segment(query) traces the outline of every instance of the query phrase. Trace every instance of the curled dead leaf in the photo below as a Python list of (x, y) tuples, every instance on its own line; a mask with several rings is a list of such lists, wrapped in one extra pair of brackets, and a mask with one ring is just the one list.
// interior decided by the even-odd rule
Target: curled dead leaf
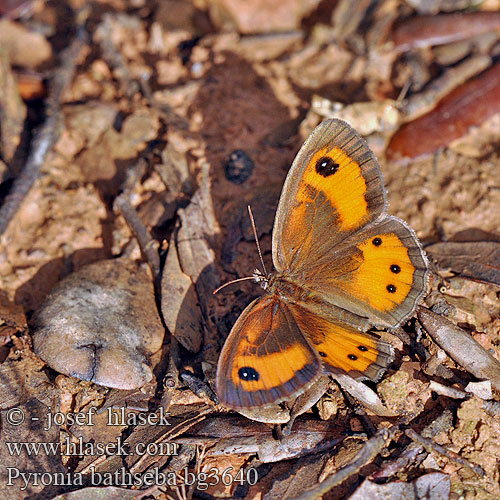
[(471, 374), (480, 379), (490, 380), (492, 385), (495, 389), (500, 390), (500, 362), (495, 358), (486, 350), (468, 333), (445, 318), (436, 314), (428, 309), (419, 306), (417, 311), (419, 319), (425, 329), (437, 344), (448, 353), (450, 357)]
[(494, 284), (500, 286), (500, 242), (494, 241), (455, 242), (449, 241), (432, 244), (426, 247), (426, 251), (437, 261), (440, 267), (447, 268), (463, 277), (477, 281)]
[(367, 408), (379, 416), (395, 416), (395, 414), (383, 404), (378, 395), (366, 385), (361, 382), (355, 380), (349, 376), (344, 374), (337, 374), (332, 376), (341, 386), (345, 390), (354, 397)]

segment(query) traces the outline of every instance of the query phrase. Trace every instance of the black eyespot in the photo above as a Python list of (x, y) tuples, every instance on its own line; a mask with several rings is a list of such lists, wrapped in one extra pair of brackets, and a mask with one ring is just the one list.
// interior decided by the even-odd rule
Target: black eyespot
[(239, 369), (238, 374), (241, 380), (248, 381), (258, 381), (260, 377), (259, 373), (253, 368), (251, 367), (243, 367)]
[(386, 288), (389, 293), (395, 293), (396, 291), (396, 287), (394, 285), (390, 284), (386, 286)]
[(379, 246), (382, 244), (382, 239), (378, 237), (377, 237), (372, 240), (373, 245), (378, 247)]
[(400, 266), (395, 264), (394, 264), (390, 266), (391, 273), (392, 272), (398, 274), (401, 270)]
[(328, 157), (322, 157), (318, 159), (315, 166), (316, 172), (324, 177), (330, 176), (336, 173), (340, 165), (335, 162), (335, 161)]
[(368, 350), (369, 349), (365, 346), (362, 345), (358, 346), (358, 349), (363, 352), (367, 352)]
[(353, 354), (349, 354), (348, 357), (349, 359), (354, 361), (358, 359), (358, 357), (357, 356)]
[(321, 351), (319, 351), (319, 355), (323, 357), (327, 357), (327, 354)]

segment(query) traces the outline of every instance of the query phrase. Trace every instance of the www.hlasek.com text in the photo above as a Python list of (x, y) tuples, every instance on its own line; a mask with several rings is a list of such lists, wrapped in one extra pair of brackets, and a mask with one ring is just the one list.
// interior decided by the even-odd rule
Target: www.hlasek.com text
[(10, 455), (13, 456), (20, 456), (25, 454), (29, 456), (49, 455), (54, 456), (58, 455), (71, 457), (72, 456), (141, 456), (145, 455), (158, 456), (169, 456), (178, 454), (178, 444), (170, 442), (153, 442), (147, 443), (141, 442), (135, 443), (132, 447), (122, 442), (122, 437), (118, 436), (115, 441), (105, 443), (103, 442), (84, 442), (82, 436), (77, 439), (67, 437), (61, 442), (6, 442), (5, 444)]

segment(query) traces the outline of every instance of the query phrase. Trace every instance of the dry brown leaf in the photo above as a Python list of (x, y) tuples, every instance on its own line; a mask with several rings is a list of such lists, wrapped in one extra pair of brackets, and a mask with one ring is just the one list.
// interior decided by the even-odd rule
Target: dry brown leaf
[(447, 268), (456, 273), (462, 277), (486, 283), (491, 283), (500, 286), (500, 242), (494, 241), (455, 242), (449, 241), (447, 242), (435, 243), (426, 247), (426, 251), (435, 259), (441, 268)]
[(459, 365), (477, 378), (491, 380), (492, 385), (498, 390), (500, 390), (500, 362), (481, 346), (469, 333), (455, 325), (445, 318), (434, 313), (428, 309), (421, 307), (417, 309), (418, 317), (425, 329), (437, 344), (448, 353), (450, 357), (456, 361)]
[(175, 231), (170, 241), (169, 250), (162, 272), (161, 291), (161, 306), (163, 318), (168, 329), (185, 348), (192, 352), (197, 353), (201, 348), (203, 336), (203, 317), (198, 305), (198, 299), (194, 285), (190, 277), (182, 271), (180, 266), (175, 235)]

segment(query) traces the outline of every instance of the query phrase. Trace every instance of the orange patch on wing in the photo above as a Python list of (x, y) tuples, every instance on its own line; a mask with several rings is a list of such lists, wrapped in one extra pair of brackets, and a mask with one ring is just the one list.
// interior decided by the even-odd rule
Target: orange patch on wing
[[(302, 369), (311, 361), (303, 346), (297, 344), (273, 353), (258, 357), (254, 354), (250, 354), (240, 353), (235, 362), (231, 374), (233, 382), (236, 386), (242, 385), (246, 391), (254, 392), (252, 391), (267, 390), (284, 384), (296, 377), (296, 372)], [(240, 369), (245, 367), (252, 368), (259, 374), (259, 380), (242, 380), (238, 373)]]
[(379, 351), (377, 347), (377, 340), (366, 335), (347, 325), (336, 324), (317, 316), (311, 316), (307, 314), (297, 314), (297, 321), (302, 330), (307, 336), (318, 352), (323, 363), (334, 370), (341, 370), (346, 373), (355, 372), (365, 373), (371, 365), (377, 362)]
[[(362, 253), (359, 259), (359, 267), (353, 274), (354, 282), (350, 293), (367, 302), (375, 309), (384, 312), (395, 308), (404, 301), (411, 291), (415, 269), (409, 257), (407, 249), (399, 238), (394, 233), (373, 236), (368, 240), (357, 246)], [(392, 266), (396, 266), (397, 272), (390, 271)]]
[[(326, 147), (313, 154), (305, 171), (301, 186), (297, 194), (298, 202), (312, 202), (311, 192), (322, 192), (340, 217), (340, 230), (349, 230), (359, 227), (368, 212), (368, 206), (365, 197), (367, 187), (359, 164), (337, 147), (330, 149)], [(316, 163), (322, 158), (329, 158), (338, 166), (334, 174), (324, 176), (316, 171)]]

